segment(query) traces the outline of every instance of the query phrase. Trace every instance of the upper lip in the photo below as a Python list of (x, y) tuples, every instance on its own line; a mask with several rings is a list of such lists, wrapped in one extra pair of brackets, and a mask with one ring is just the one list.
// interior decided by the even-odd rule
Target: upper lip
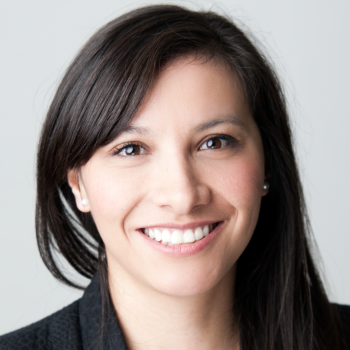
[(218, 223), (224, 220), (209, 220), (211, 221), (205, 220), (207, 221), (203, 221), (193, 222), (185, 224), (169, 223), (161, 223), (149, 225), (142, 227), (143, 229), (146, 228), (150, 229), (153, 228), (166, 228), (184, 230), (189, 229), (193, 229), (198, 227), (202, 227), (208, 225)]

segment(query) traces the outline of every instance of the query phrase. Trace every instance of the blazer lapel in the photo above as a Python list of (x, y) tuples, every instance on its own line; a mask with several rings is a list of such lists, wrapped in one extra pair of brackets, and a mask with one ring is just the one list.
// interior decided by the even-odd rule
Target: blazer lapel
[(79, 319), (81, 331), (82, 344), (84, 350), (100, 349), (107, 350), (127, 350), (126, 344), (112, 304), (107, 300), (103, 311), (102, 307), (102, 301), (100, 285), (99, 274), (96, 273), (80, 301), (79, 310)]

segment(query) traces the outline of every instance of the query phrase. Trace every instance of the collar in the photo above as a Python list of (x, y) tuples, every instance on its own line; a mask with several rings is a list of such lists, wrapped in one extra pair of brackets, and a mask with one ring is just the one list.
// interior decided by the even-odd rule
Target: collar
[(83, 350), (101, 349), (106, 350), (127, 350), (126, 344), (112, 303), (108, 301), (105, 303), (104, 314), (102, 316), (102, 305), (101, 290), (99, 274), (97, 272), (86, 289), (79, 303), (79, 318), (82, 340)]

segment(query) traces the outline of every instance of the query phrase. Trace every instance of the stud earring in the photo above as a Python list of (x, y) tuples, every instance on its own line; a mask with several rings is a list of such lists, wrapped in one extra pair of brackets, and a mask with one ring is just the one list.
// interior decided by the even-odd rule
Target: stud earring
[(85, 207), (87, 204), (87, 200), (84, 198), (81, 199), (81, 204)]
[(263, 188), (264, 190), (268, 190), (270, 186), (268, 182), (264, 182)]

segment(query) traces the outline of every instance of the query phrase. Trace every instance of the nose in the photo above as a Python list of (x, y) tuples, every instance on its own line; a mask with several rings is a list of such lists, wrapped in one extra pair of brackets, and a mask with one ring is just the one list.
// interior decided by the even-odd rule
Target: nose
[(172, 157), (171, 159), (163, 160), (157, 168), (157, 174), (154, 178), (155, 189), (153, 192), (153, 202), (159, 207), (167, 208), (172, 210), (179, 215), (185, 215), (190, 213), (194, 210), (209, 203), (211, 194), (209, 187), (204, 184), (200, 179), (194, 165), (184, 157)]

